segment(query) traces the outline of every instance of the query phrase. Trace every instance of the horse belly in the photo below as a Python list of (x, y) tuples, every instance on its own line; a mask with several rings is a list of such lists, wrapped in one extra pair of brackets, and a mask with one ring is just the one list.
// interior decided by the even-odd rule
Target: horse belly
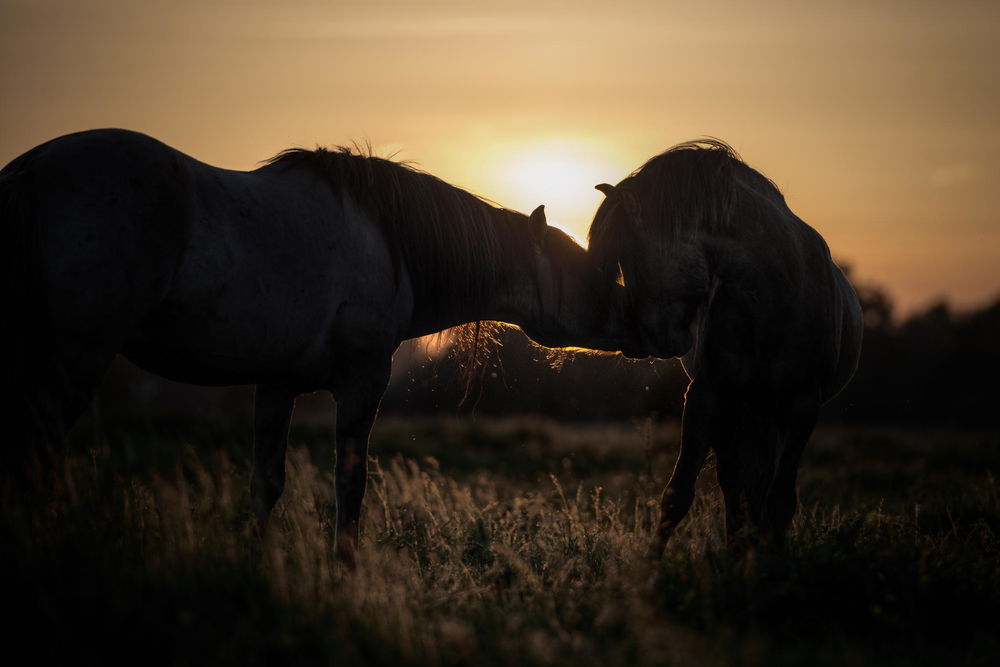
[(274, 303), (291, 300), (269, 299), (253, 291), (237, 295), (231, 287), (212, 295), (184, 295), (182, 299), (169, 298), (140, 326), (124, 348), (125, 355), (145, 369), (173, 380), (204, 385), (222, 385), (282, 381), (289, 384), (321, 386), (330, 361), (329, 331), (330, 323), (324, 309), (315, 307), (294, 313), (286, 307), (276, 307)]
[(135, 340), (127, 342), (122, 352), (125, 357), (144, 370), (170, 380), (204, 386), (224, 386), (270, 382), (283, 382), (305, 391), (322, 388), (322, 378), (310, 378), (304, 373), (294, 373), (289, 364), (278, 361), (241, 356), (237, 353), (192, 348), (179, 345), (146, 340)]
[[(236, 258), (220, 272), (206, 270), (192, 273), (190, 265), (163, 303), (146, 319), (126, 345), (126, 355), (144, 369), (174, 380), (203, 385), (219, 385), (276, 382), (305, 392), (326, 387), (339, 360), (360, 345), (389, 346), (384, 315), (383, 299), (337, 280), (335, 276), (321, 272), (299, 275), (294, 268), (303, 262), (258, 260), (247, 262)], [(254, 267), (252, 271), (240, 270), (240, 266)]]

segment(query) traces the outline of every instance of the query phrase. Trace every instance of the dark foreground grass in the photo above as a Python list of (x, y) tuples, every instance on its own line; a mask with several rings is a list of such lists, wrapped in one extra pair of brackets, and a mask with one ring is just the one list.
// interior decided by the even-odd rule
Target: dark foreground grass
[(377, 428), (359, 570), (345, 573), (334, 561), (328, 516), (332, 497), (329, 444), (322, 429), (293, 432), (288, 489), (276, 512), (272, 533), (261, 542), (248, 519), (247, 426), (228, 428), (215, 424), (114, 429), (100, 439), (81, 433), (49, 490), (4, 498), (0, 518), (0, 569), (5, 653), (21, 664), (194, 664), (551, 665), (996, 664), (1000, 657), (1000, 446), (996, 434), (826, 429), (815, 436), (801, 475), (802, 504), (784, 557), (729, 553), (723, 548), (721, 510), (711, 468), (704, 475), (702, 495), (660, 563), (643, 559), (655, 519), (656, 495), (670, 467), (678, 438), (675, 426), (562, 428), (540, 421), (383, 421)]

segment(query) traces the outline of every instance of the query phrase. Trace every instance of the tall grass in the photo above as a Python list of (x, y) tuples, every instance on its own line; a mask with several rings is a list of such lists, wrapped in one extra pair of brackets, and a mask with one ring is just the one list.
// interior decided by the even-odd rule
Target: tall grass
[(263, 540), (249, 517), (248, 464), (240, 447), (178, 446), (172, 463), (157, 454), (154, 465), (122, 455), (120, 443), (78, 448), (65, 458), (52, 485), (32, 497), (4, 497), (0, 525), (4, 628), (26, 664), (526, 664), (875, 664), (988, 663), (1000, 656), (996, 619), (1000, 617), (1000, 505), (994, 436), (841, 431), (820, 433), (801, 477), (804, 502), (783, 557), (725, 551), (719, 497), (707, 469), (698, 501), (658, 564), (644, 558), (656, 518), (657, 494), (676, 447), (676, 428), (561, 429), (543, 422), (509, 420), (500, 422), (386, 422), (377, 432), (365, 509), (359, 569), (347, 572), (333, 559), (332, 483), (327, 442), (309, 432), (295, 434), (289, 455), (288, 486)]

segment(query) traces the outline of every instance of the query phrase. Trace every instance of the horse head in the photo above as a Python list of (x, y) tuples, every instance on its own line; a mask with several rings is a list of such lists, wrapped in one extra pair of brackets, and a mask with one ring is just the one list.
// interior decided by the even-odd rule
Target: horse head
[(611, 277), (602, 272), (591, 255), (564, 232), (547, 224), (543, 206), (539, 206), (530, 215), (529, 220), (532, 248), (532, 265), (528, 273), (533, 277), (528, 300), (536, 302), (532, 317), (524, 318), (521, 327), (530, 338), (547, 347), (581, 347), (605, 351), (634, 350), (637, 346), (625, 316), (623, 288)]
[(618, 272), (625, 291), (626, 310), (643, 354), (663, 358), (682, 357), (690, 351), (694, 342), (694, 322), (699, 308), (710, 292), (711, 276), (700, 238), (677, 233), (658, 224), (656, 218), (645, 211), (630, 179), (626, 179), (616, 186), (601, 184), (594, 186), (607, 197), (598, 210), (590, 233), (591, 249), (601, 264)]

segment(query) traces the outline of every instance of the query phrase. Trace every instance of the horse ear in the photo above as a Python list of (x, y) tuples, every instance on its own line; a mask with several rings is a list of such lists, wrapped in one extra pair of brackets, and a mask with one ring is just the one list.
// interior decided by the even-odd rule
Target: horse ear
[(533, 234), (540, 242), (544, 239), (547, 228), (547, 223), (543, 205), (539, 205), (531, 214), (529, 220)]
[(615, 186), (605, 183), (600, 183), (602, 184), (594, 185), (595, 189), (603, 193), (606, 197), (610, 197), (618, 191)]

